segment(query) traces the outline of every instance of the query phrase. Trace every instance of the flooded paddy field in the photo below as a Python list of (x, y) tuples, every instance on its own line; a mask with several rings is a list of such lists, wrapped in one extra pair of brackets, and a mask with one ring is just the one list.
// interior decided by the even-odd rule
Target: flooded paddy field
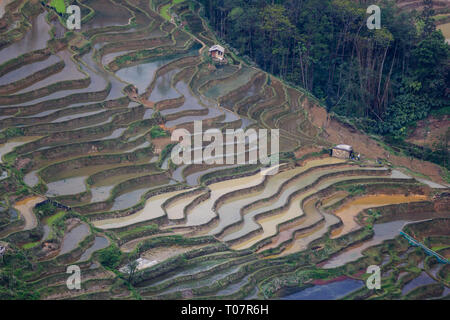
[(206, 91), (205, 87), (205, 96), (215, 99), (220, 98), (218, 97), (223, 96), (232, 91), (247, 83), (255, 73), (254, 69), (243, 68), (231, 76), (229, 80), (227, 79), (222, 80), (216, 85), (210, 86)]
[[(315, 191), (310, 191), (305, 193), (301, 193), (298, 195), (293, 197), (288, 207), (280, 213), (275, 214), (258, 220), (258, 228), (262, 228), (263, 232), (247, 241), (234, 245), (233, 248), (238, 249), (244, 249), (249, 248), (253, 245), (266, 238), (276, 235), (277, 231), (277, 226), (281, 224), (289, 221), (293, 219), (301, 217), (304, 213), (301, 209), (300, 206), (301, 201), (305, 199), (307, 196), (312, 195)], [(332, 179), (318, 186), (316, 190), (324, 189), (329, 186), (335, 183), (343, 181), (348, 180), (348, 178), (335, 178), (337, 179)], [(358, 177), (354, 177), (354, 179), (361, 179), (370, 178), (370, 176), (362, 176)], [(276, 203), (274, 209), (279, 208)]]
[(19, 137), (8, 140), (5, 144), (0, 144), (0, 163), (2, 162), (2, 158), (7, 154), (11, 152), (17, 147), (25, 144), (31, 142), (40, 138), (39, 136), (22, 136), (24, 137)]
[(185, 218), (185, 214), (184, 210), (187, 205), (188, 204), (195, 200), (199, 195), (200, 194), (195, 194), (193, 195), (192, 195), (181, 198), (177, 201), (173, 201), (170, 205), (165, 208), (169, 220), (181, 220)]
[(47, 22), (45, 18), (46, 13), (42, 13), (32, 19), (31, 24), (31, 28), (25, 35), (22, 39), (8, 46), (0, 51), (0, 65), (11, 59), (36, 50), (43, 49), (47, 47), (47, 43), (51, 38), (50, 34), (50, 30), (51, 26)]
[[(150, 220), (158, 218), (165, 215), (165, 211), (161, 207), (164, 202), (174, 196), (175, 196), (184, 191), (185, 190), (179, 190), (172, 192), (166, 193), (152, 197), (147, 200), (143, 209), (129, 216), (121, 218), (114, 219), (100, 220), (94, 222), (94, 225), (100, 228), (105, 229), (110, 229), (119, 228), (127, 226), (141, 222)], [(146, 192), (140, 188), (139, 191), (135, 193), (141, 193), (141, 196)]]
[(158, 61), (141, 64), (119, 70), (116, 74), (120, 79), (128, 83), (135, 85), (139, 93), (144, 93), (153, 80), (156, 71), (161, 67), (166, 64), (170, 62), (170, 60), (156, 60)]
[(290, 240), (293, 237), (294, 233), (298, 233), (303, 230), (307, 230), (313, 227), (325, 219), (323, 215), (316, 207), (317, 203), (317, 199), (313, 198), (305, 202), (303, 206), (304, 215), (299, 219), (291, 223), (285, 225), (279, 229), (279, 234), (273, 239), (271, 244), (262, 248), (261, 250), (279, 247), (283, 243)]
[(420, 286), (422, 286), (430, 284), (435, 283), (435, 280), (431, 278), (428, 274), (424, 273), (421, 273), (420, 275), (409, 282), (402, 288), (402, 295), (405, 295), (409, 293), (414, 289)]
[(111, 26), (121, 26), (129, 24), (129, 20), (132, 16), (130, 12), (123, 7), (117, 4), (112, 1), (106, 0), (98, 0), (92, 1), (85, 1), (82, 3), (94, 10), (95, 14), (93, 18), (85, 24), (83, 24), (83, 29), (86, 30)]
[(131, 191), (125, 193), (115, 198), (114, 202), (111, 208), (109, 209), (112, 211), (116, 210), (120, 210), (128, 208), (139, 202), (139, 201), (146, 192), (150, 190), (150, 188), (138, 188), (138, 189)]
[(356, 290), (362, 287), (365, 284), (361, 281), (352, 279), (348, 279), (346, 280), (338, 281), (327, 284), (320, 285), (316, 285), (288, 295), (281, 298), (287, 300), (335, 300), (339, 299)]
[(171, 276), (165, 277), (161, 279), (159, 279), (155, 282), (151, 283), (152, 286), (154, 286), (168, 281), (176, 278), (193, 275), (206, 271), (210, 270), (225, 262), (224, 259), (218, 259), (218, 260), (202, 262), (195, 265), (197, 266), (193, 267), (188, 267), (181, 271), (176, 272), (176, 274)]
[(80, 242), (87, 236), (88, 236), (90, 232), (89, 228), (90, 227), (85, 224), (80, 224), (67, 233), (63, 239), (62, 245), (60, 250), (59, 255), (62, 255), (67, 253), (75, 249)]
[[(281, 186), (291, 178), (308, 169), (308, 165), (303, 167), (299, 167), (292, 170), (288, 170), (272, 177), (268, 177), (268, 182), (264, 189), (254, 194), (242, 195), (240, 198), (224, 203), (218, 210), (220, 221), (219, 225), (214, 229), (210, 231), (210, 234), (216, 234), (222, 232), (227, 227), (239, 221), (241, 216), (240, 213), (241, 209), (259, 200), (273, 196)], [(315, 161), (315, 165), (326, 164), (326, 161)], [(246, 213), (247, 216), (250, 213)]]
[(95, 236), (94, 244), (87, 249), (82, 255), (78, 261), (81, 262), (85, 261), (91, 258), (92, 254), (97, 251), (106, 248), (109, 244), (109, 240), (106, 238), (97, 236), (96, 238)]
[[(441, 298), (448, 295), (448, 267), (412, 247), (398, 234), (401, 227), (448, 259), (448, 186), (440, 181), (399, 169), (404, 166), (364, 154), (361, 161), (328, 156), (335, 137), (328, 132), (335, 122), (312, 96), (247, 63), (236, 54), (226, 51), (227, 62), (217, 63), (207, 58), (209, 46), (220, 42), (199, 16), (200, 6), (165, 2), (161, 5), (141, 0), (89, 0), (80, 2), (84, 17), (81, 30), (68, 32), (51, 8), (26, 0), (27, 6), (15, 6), (15, 36), (0, 52), (0, 238), (25, 261), (15, 272), (28, 291), (43, 299), (99, 298), (112, 299), (139, 298), (148, 299), (341, 299), (382, 298), (392, 299)], [(192, 130), (195, 120), (202, 120), (203, 129), (280, 129), (279, 172), (268, 176), (260, 164), (175, 164), (171, 156), (174, 129)], [(68, 291), (62, 278), (67, 266), (77, 263), (87, 275), (86, 287), (79, 294)], [(384, 285), (375, 298), (364, 287), (364, 276), (356, 272), (382, 263)], [(138, 270), (128, 278), (126, 264), (138, 261)], [(355, 152), (360, 153), (361, 141), (352, 136)], [(8, 1), (0, 1), (0, 17), (4, 14)], [(30, 22), (30, 28), (22, 27), (20, 18)], [(175, 12), (173, 23), (164, 16)], [(349, 143), (343, 133), (341, 143)], [(197, 148), (205, 151), (207, 143)]]
[[(81, 79), (86, 77), (84, 74), (78, 70), (78, 65), (72, 60), (70, 51), (61, 51), (55, 55), (60, 59), (58, 61), (64, 61), (64, 67), (61, 71), (31, 85), (15, 93), (15, 94), (19, 94), (39, 89), (44, 88), (50, 85), (61, 81)], [(53, 61), (52, 56), (47, 60)], [(29, 72), (29, 70), (24, 70), (24, 72)]]
[[(59, 55), (52, 55), (44, 60), (25, 65), (8, 73), (0, 77), (0, 86), (4, 86), (11, 83), (17, 82), (24, 79), (28, 76), (34, 73), (49, 67), (61, 61), (62, 61)], [(65, 76), (71, 76), (70, 74)]]
[(85, 181), (89, 176), (82, 176), (80, 177), (76, 177), (68, 178), (48, 183), (47, 184), (48, 191), (47, 189), (46, 195), (51, 197), (58, 196), (68, 195), (73, 194), (80, 193), (86, 190), (86, 186)]
[[(292, 179), (286, 181), (279, 190), (279, 194), (273, 193), (269, 200), (261, 201), (261, 200), (246, 209), (244, 215), (243, 223), (239, 229), (232, 233), (225, 236), (223, 240), (228, 241), (238, 239), (244, 235), (254, 230), (258, 229), (258, 223), (255, 222), (254, 217), (275, 209), (280, 208), (285, 204), (294, 193), (303, 188), (307, 187), (321, 177), (332, 173), (352, 170), (349, 168), (345, 169), (320, 169), (318, 170), (313, 170), (302, 175), (298, 175)], [(301, 212), (293, 207), (292, 209), (292, 213), (298, 211), (300, 217)], [(272, 216), (265, 218), (267, 221), (271, 221)], [(285, 213), (282, 213), (277, 216), (283, 217)], [(314, 165), (310, 168), (314, 169)], [(299, 197), (297, 201), (301, 201)], [(340, 179), (345, 180), (345, 177)]]
[(335, 230), (332, 234), (332, 238), (334, 238), (345, 235), (346, 233), (350, 232), (359, 227), (355, 219), (357, 214), (358, 214), (363, 210), (369, 208), (374, 208), (390, 204), (397, 204), (409, 202), (422, 201), (427, 200), (427, 196), (423, 195), (414, 195), (410, 196), (400, 195), (375, 195), (360, 198), (350, 202), (335, 212), (335, 215), (339, 217), (343, 222), (343, 227)]
[(163, 295), (172, 293), (178, 291), (188, 290), (198, 288), (200, 288), (219, 281), (234, 273), (239, 270), (240, 267), (232, 267), (219, 273), (197, 281), (193, 282), (186, 282), (175, 286), (161, 292)]
[(326, 264), (321, 267), (326, 268), (333, 268), (338, 267), (350, 262), (354, 261), (363, 256), (362, 253), (365, 249), (378, 244), (386, 240), (392, 239), (396, 237), (401, 229), (408, 221), (398, 220), (400, 221), (395, 221), (386, 223), (376, 224), (374, 226), (374, 235), (372, 239), (363, 243), (358, 244), (353, 247), (350, 247), (346, 250), (334, 258), (330, 259)]
[(200, 225), (208, 223), (215, 215), (213, 211), (213, 207), (216, 201), (221, 197), (226, 194), (240, 190), (252, 187), (262, 183), (264, 176), (258, 173), (256, 175), (235, 180), (221, 182), (208, 186), (209, 190), (211, 191), (209, 199), (200, 203), (199, 205), (191, 209), (188, 213), (186, 225), (189, 226)]

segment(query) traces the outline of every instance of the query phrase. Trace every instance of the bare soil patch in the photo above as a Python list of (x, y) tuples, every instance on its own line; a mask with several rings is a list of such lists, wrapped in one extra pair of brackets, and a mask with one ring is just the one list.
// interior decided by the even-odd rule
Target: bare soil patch
[(446, 115), (441, 118), (437, 118), (433, 116), (431, 116), (426, 119), (418, 121), (415, 129), (408, 137), (405, 141), (421, 146), (425, 146), (435, 150), (434, 144), (440, 142), (445, 135), (450, 135), (450, 117)]

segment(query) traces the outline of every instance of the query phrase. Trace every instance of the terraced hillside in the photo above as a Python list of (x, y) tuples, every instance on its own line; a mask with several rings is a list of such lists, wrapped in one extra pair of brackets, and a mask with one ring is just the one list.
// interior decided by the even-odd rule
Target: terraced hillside
[[(244, 62), (239, 56), (227, 52), (227, 64), (214, 64), (208, 57), (208, 47), (218, 42), (202, 17), (202, 8), (194, 1), (162, 0), (77, 0), (82, 12), (81, 31), (66, 31), (64, 17), (35, 0), (15, 0), (0, 3), (5, 11), (0, 20), (0, 245), (6, 249), (0, 267), (0, 298), (55, 299), (226, 299), (312, 298), (307, 290), (337, 286), (335, 298), (396, 299), (449, 298), (449, 266), (413, 247), (398, 234), (401, 228), (444, 257), (450, 258), (449, 194), (438, 166), (392, 153), (378, 142), (331, 116), (309, 92), (288, 86), (279, 79)], [(260, 164), (238, 165), (174, 164), (169, 156), (174, 143), (169, 137), (175, 128), (193, 129), (193, 121), (202, 120), (203, 130), (211, 129), (280, 129), (279, 174), (262, 176)], [(351, 143), (362, 156), (360, 160), (345, 160), (329, 157), (329, 148), (338, 143)], [(368, 290), (364, 285), (367, 265), (382, 265), (382, 290)], [(79, 265), (83, 281), (80, 291), (67, 288), (67, 266)], [(251, 142), (246, 143), (245, 155), (251, 151)]]

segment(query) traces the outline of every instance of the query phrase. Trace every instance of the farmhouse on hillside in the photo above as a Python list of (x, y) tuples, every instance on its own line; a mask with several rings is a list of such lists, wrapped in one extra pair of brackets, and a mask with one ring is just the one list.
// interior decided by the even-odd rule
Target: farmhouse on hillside
[(224, 47), (223, 47), (219, 45), (213, 45), (209, 50), (209, 54), (214, 60), (223, 61), (224, 57), (224, 53), (225, 51)]
[(332, 148), (331, 156), (336, 157), (342, 159), (347, 159), (351, 158), (353, 151), (353, 150), (352, 146), (344, 144), (340, 144)]

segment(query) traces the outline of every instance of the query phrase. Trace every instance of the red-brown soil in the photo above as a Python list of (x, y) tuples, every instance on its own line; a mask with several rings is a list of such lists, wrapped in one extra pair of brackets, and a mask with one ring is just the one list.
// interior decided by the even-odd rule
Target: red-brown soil
[(415, 129), (408, 137), (405, 141), (421, 146), (426, 146), (434, 149), (434, 144), (441, 141), (445, 135), (450, 136), (450, 117), (446, 115), (438, 119), (437, 117), (431, 116), (424, 120), (418, 121)]
[(306, 147), (298, 149), (294, 154), (297, 159), (302, 157), (303, 156), (312, 153), (319, 152), (323, 149), (320, 147), (316, 147), (312, 146), (310, 147)]
[(152, 140), (152, 142), (155, 147), (155, 153), (159, 154), (164, 148), (167, 145), (171, 143), (171, 137), (160, 137), (162, 138), (157, 138)]

